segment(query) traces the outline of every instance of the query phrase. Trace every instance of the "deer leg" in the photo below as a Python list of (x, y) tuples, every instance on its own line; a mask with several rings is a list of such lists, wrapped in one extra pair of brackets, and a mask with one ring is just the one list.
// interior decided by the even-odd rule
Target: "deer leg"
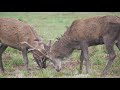
[(86, 73), (89, 74), (90, 72), (90, 65), (88, 53), (88, 44), (86, 42), (82, 42), (81, 44), (81, 48), (83, 52), (83, 56), (85, 61), (86, 61)]
[(109, 57), (108, 55), (109, 59), (109, 60), (105, 68), (102, 73), (102, 75), (106, 75), (108, 72), (110, 67), (111, 67), (114, 60), (116, 56), (115, 52), (113, 48), (114, 44), (114, 40), (110, 40), (110, 38), (108, 37), (104, 37), (103, 39), (104, 41), (104, 45), (105, 43), (106, 49), (107, 50)]
[(117, 43), (116, 44), (117, 47), (120, 51), (120, 38), (119, 38)]
[(26, 48), (22, 50), (22, 54), (24, 59), (25, 69), (26, 67), (27, 72), (29, 72), (28, 63), (28, 58), (27, 53), (27, 49)]
[(83, 61), (84, 57), (83, 59), (83, 51), (81, 51), (80, 60), (80, 75), (82, 73)]
[(0, 73), (3, 73), (4, 71), (2, 60), (2, 55), (4, 51), (5, 51), (8, 46), (1, 44), (0, 49)]

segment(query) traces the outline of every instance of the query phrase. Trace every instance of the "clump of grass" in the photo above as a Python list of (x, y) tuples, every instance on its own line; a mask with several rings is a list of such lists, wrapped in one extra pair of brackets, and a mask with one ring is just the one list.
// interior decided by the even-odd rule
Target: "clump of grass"
[(13, 55), (11, 60), (7, 60), (5, 63), (5, 66), (20, 66), (24, 64), (23, 59), (22, 57), (17, 54), (15, 54)]
[(6, 77), (2, 74), (0, 74), (0, 78), (4, 78)]

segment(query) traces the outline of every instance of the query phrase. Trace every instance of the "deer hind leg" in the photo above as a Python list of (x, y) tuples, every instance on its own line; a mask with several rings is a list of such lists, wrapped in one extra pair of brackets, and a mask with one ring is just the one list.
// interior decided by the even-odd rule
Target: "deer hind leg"
[(102, 75), (106, 75), (108, 72), (110, 67), (111, 67), (114, 60), (116, 56), (113, 46), (114, 46), (115, 39), (110, 39), (112, 38), (108, 36), (104, 36), (106, 37), (103, 37), (104, 43), (106, 47), (106, 49), (108, 53), (109, 60), (105, 68), (102, 73)]
[(5, 51), (8, 46), (6, 45), (1, 44), (0, 49), (0, 73), (3, 73), (4, 71), (2, 59), (2, 55), (4, 51)]

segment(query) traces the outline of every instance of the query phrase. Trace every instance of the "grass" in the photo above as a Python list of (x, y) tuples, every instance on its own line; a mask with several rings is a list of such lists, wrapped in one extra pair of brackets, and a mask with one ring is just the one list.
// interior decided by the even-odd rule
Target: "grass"
[[(7, 48), (7, 49), (3, 55), (3, 62), (5, 70), (5, 72), (4, 74), (0, 74), (0, 78), (97, 78), (101, 78), (100, 74), (105, 67), (106, 63), (107, 63), (106, 56), (107, 56), (106, 51), (104, 46), (95, 46), (89, 48), (90, 53), (91, 69), (91, 73), (90, 75), (86, 75), (85, 72), (85, 66), (83, 66), (83, 73), (81, 74), (79, 74), (79, 63), (80, 51), (75, 50), (69, 58), (64, 61), (63, 62), (62, 67), (63, 67), (62, 71), (58, 73), (55, 70), (49, 61), (47, 62), (48, 68), (43, 70), (39, 69), (33, 58), (31, 54), (28, 54), (29, 58), (29, 63), (30, 73), (27, 73), (25, 69), (23, 58), (20, 52), (17, 50), (11, 48)], [(53, 44), (56, 39), (56, 38), (61, 36), (66, 30), (66, 26), (70, 26), (73, 21), (77, 19), (83, 19), (92, 17), (97, 16), (111, 15), (115, 15), (120, 16), (120, 13), (118, 12), (111, 13), (109, 12), (0, 12), (0, 19), (1, 17), (14, 18), (19, 19), (33, 26), (39, 35), (43, 38), (46, 43), (51, 39)], [(120, 77), (120, 60), (119, 54), (120, 54), (119, 50), (115, 47), (115, 49), (117, 56), (110, 70), (110, 72), (106, 77), (114, 78), (115, 77)]]

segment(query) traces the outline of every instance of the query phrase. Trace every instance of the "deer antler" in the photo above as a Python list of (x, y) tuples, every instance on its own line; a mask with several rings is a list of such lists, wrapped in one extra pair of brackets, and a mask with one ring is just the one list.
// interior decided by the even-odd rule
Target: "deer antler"
[(22, 45), (26, 45), (30, 47), (29, 51), (37, 50), (38, 51), (43, 55), (48, 58), (49, 58), (49, 56), (44, 54), (40, 49), (37, 49), (32, 46), (26, 42), (21, 42)]

